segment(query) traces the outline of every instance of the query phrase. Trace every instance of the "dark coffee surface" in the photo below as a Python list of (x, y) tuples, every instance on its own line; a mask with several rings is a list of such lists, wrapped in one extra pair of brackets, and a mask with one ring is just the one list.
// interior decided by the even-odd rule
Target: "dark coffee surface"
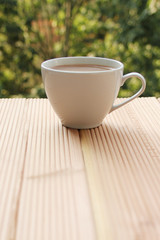
[(71, 65), (60, 65), (52, 67), (52, 69), (64, 71), (69, 71), (82, 72), (97, 71), (101, 71), (110, 70), (114, 69), (114, 68), (107, 66), (102, 65), (90, 64), (73, 64)]

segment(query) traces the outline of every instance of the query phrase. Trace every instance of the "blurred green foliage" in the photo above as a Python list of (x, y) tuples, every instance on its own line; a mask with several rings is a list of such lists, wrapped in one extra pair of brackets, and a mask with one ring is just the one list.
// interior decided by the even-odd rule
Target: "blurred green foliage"
[[(45, 97), (45, 94), (42, 82), (40, 68), (41, 62), (47, 59), (52, 58), (66, 56), (96, 56), (112, 58), (122, 61), (124, 64), (124, 73), (135, 71), (144, 75), (147, 81), (147, 88), (142, 96), (153, 96), (160, 97), (160, 2), (157, 0), (94, 0), (31, 0), (0, 0), (0, 97)], [(131, 96), (140, 86), (140, 82), (137, 78), (127, 81), (120, 91), (119, 96), (124, 97)]]

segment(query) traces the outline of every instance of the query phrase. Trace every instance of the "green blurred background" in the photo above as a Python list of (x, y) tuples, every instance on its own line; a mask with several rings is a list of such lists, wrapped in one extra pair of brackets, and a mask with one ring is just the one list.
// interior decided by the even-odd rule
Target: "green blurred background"
[[(139, 72), (145, 76), (147, 83), (147, 88), (142, 96), (153, 96), (160, 97), (160, 1), (158, 0), (98, 0), (0, 0), (0, 98), (13, 97), (45, 97), (45, 94), (42, 82), (40, 68), (41, 62), (47, 59), (65, 56), (96, 56), (112, 58), (122, 61), (125, 67), (124, 73), (135, 71)], [(140, 86), (140, 81), (136, 79), (132, 79), (127, 81), (119, 93), (119, 97), (127, 97), (132, 95)]]

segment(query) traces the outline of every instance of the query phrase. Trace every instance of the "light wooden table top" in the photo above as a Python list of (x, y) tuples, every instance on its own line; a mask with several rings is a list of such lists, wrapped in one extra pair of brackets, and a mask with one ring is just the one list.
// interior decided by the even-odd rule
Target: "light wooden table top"
[(55, 115), (47, 99), (0, 99), (0, 240), (147, 240), (160, 239), (160, 101), (155, 98), (139, 98), (125, 106), (108, 115), (100, 127), (90, 130), (74, 130), (63, 127)]

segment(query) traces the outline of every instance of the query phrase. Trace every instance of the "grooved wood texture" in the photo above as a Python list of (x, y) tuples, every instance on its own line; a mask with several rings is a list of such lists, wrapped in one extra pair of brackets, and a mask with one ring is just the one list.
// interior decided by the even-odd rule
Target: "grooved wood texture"
[[(101, 127), (89, 130), (74, 130), (63, 127), (54, 113), (47, 99), (0, 99), (0, 240), (109, 240), (131, 240), (160, 239), (160, 100), (155, 98), (139, 98), (106, 116)], [(117, 99), (118, 103), (124, 99)]]

